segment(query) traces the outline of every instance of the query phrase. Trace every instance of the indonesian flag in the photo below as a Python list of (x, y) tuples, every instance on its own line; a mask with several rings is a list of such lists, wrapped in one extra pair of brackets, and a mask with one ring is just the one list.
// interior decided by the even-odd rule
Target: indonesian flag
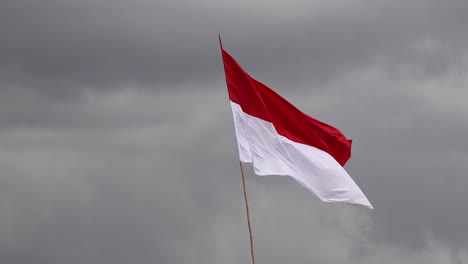
[(331, 126), (306, 115), (271, 89), (249, 76), (234, 59), (222, 48), (222, 54), (230, 103), (232, 109), (239, 152), (241, 162), (252, 163), (256, 175), (287, 175), (294, 179), (324, 202), (340, 202), (364, 206), (373, 209), (367, 198), (343, 167), (351, 155), (351, 142), (337, 129)]

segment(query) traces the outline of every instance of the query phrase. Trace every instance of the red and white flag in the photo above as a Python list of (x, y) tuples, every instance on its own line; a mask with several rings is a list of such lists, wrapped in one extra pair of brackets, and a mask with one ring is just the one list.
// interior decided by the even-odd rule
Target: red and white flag
[(239, 152), (241, 162), (248, 162), (253, 164), (255, 175), (286, 175), (293, 178), (323, 201), (328, 202), (340, 202), (364, 206), (373, 209), (367, 198), (343, 167), (351, 155), (351, 143), (338, 129), (317, 120), (305, 114), (268, 87), (249, 76), (234, 59), (222, 48), (222, 53), (229, 96), (232, 109)]

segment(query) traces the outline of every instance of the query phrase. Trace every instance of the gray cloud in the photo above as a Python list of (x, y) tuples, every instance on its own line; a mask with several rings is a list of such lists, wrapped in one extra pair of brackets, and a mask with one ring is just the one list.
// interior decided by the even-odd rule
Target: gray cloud
[(216, 1), (82, 1), (6, 1), (0, 3), (0, 96), (0, 260), (5, 263), (147, 263), (242, 263), (250, 260), (233, 127), (228, 105), (216, 34), (223, 34), (225, 47), (253, 76), (269, 85), (306, 112), (341, 129), (354, 140), (354, 153), (347, 169), (377, 208), (373, 214), (353, 207), (320, 203), (293, 181), (284, 177), (256, 177), (246, 165), (258, 261), (268, 263), (465, 263), (468, 259), (465, 224), (468, 212), (462, 202), (466, 200), (467, 118), (466, 93), (467, 68), (466, 3), (457, 1), (353, 1), (269, 3), (268, 9), (261, 1), (220, 2)]
[[(1, 28), (5, 41), (1, 45), (2, 71), (4, 76), (11, 76), (11, 70), (17, 73), (17, 82), (33, 83), (43, 91), (52, 90), (50, 96), (73, 94), (85, 88), (117, 87), (124, 83), (137, 83), (161, 89), (169, 83), (178, 82), (182, 75), (185, 80), (197, 79), (204, 80), (219, 72), (219, 58), (216, 36), (218, 32), (225, 36), (226, 47), (236, 53), (250, 69), (259, 68), (259, 75), (266, 80), (288, 83), (292, 80), (303, 81), (305, 76), (314, 75), (316, 81), (333, 79), (337, 75), (360, 67), (376, 60), (397, 71), (410, 71), (412, 76), (443, 74), (460, 64), (460, 54), (465, 52), (464, 17), (465, 4), (458, 1), (415, 1), (408, 3), (381, 1), (373, 2), (357, 1), (352, 5), (345, 3), (323, 5), (313, 1), (309, 3), (294, 0), (289, 8), (277, 4), (263, 10), (256, 3), (234, 4), (205, 1), (196, 4), (190, 1), (164, 2), (134, 1), (130, 2), (120, 1), (60, 1), (47, 0), (40, 3), (33, 1), (4, 1)], [(287, 77), (275, 77), (278, 70), (284, 72)]]

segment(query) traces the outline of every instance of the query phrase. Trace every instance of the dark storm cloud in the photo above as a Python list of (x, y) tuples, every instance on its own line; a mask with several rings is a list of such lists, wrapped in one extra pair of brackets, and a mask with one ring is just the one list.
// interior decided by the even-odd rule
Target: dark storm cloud
[(256, 78), (268, 84), (309, 114), (337, 126), (354, 140), (353, 158), (346, 167), (377, 208), (372, 214), (344, 206), (322, 204), (290, 179), (282, 177), (254, 177), (246, 165), (258, 260), (267, 263), (466, 263), (468, 259), (464, 219), (468, 217), (463, 201), (468, 199), (466, 192), (467, 127), (466, 80), (468, 5), (462, 1), (337, 1), (332, 3), (315, 1), (272, 2), (266, 5), (260, 1), (52, 1), (7, 1), (0, 2), (0, 182), (0, 261), (7, 263), (245, 263), (249, 261), (248, 236), (246, 232), (233, 128), (228, 107), (216, 34), (223, 34), (225, 47)]
[[(313, 75), (317, 81), (330, 79), (342, 73), (380, 59), (398, 71), (408, 69), (423, 75), (442, 74), (453, 69), (459, 62), (459, 54), (466, 41), (464, 32), (466, 3), (458, 1), (415, 1), (408, 3), (383, 1), (328, 4), (294, 2), (286, 8), (275, 3), (267, 10), (256, 10), (257, 5), (244, 3), (230, 4), (218, 2), (164, 1), (57, 1), (3, 1), (1, 24), (2, 40), (0, 52), (2, 80), (16, 74), (16, 82), (28, 84), (32, 83), (43, 92), (50, 91), (50, 96), (75, 94), (86, 88), (113, 89), (125, 83), (137, 83), (151, 86), (155, 89), (164, 89), (166, 83), (192, 79), (205, 80), (219, 73), (219, 57), (216, 34), (221, 33), (225, 36), (226, 48), (234, 53), (251, 69), (259, 68), (258, 73), (266, 80), (288, 83), (293, 79), (303, 80), (304, 76)], [(274, 72), (281, 70), (284, 74), (281, 79)]]
[(132, 3), (128, 2), (84, 1), (79, 3), (72, 1), (45, 1), (40, 3), (33, 1), (8, 1), (2, 3), (1, 33), (3, 38), (0, 55), (2, 63), (0, 67), (3, 79), (14, 79), (10, 81), (27, 85), (32, 84), (43, 93), (49, 92), (49, 96), (67, 95), (74, 96), (79, 95), (83, 89), (96, 87), (112, 89), (119, 88), (122, 83), (149, 83), (154, 86), (169, 81), (173, 81), (181, 75), (188, 79), (205, 71), (205, 68), (198, 65), (210, 65), (206, 58), (214, 58), (218, 53), (211, 55), (194, 51), (194, 47), (186, 51), (187, 44), (179, 45), (178, 43), (195, 42), (189, 31), (185, 39), (173, 35), (169, 26), (174, 22), (159, 18), (172, 9), (161, 10), (162, 3), (136, 2)]

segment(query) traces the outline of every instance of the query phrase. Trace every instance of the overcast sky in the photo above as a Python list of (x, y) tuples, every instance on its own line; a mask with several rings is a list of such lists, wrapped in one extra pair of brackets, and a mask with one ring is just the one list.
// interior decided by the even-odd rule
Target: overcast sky
[(253, 175), (250, 165), (245, 165), (250, 203), (257, 263), (386, 264), (468, 264), (468, 138), (468, 1), (454, 0), (338, 0), (334, 1), (300, 0), (278, 1), (170, 0), (0, 0), (0, 262), (6, 264), (159, 263), (163, 264), (250, 263), (250, 253), (236, 143), (221, 61), (217, 35), (222, 34), (224, 47), (253, 77), (271, 87), (306, 113), (338, 128), (353, 141), (353, 156), (345, 167), (377, 209), (373, 212), (347, 205), (322, 203), (290, 178), (277, 176), (263, 177)]

